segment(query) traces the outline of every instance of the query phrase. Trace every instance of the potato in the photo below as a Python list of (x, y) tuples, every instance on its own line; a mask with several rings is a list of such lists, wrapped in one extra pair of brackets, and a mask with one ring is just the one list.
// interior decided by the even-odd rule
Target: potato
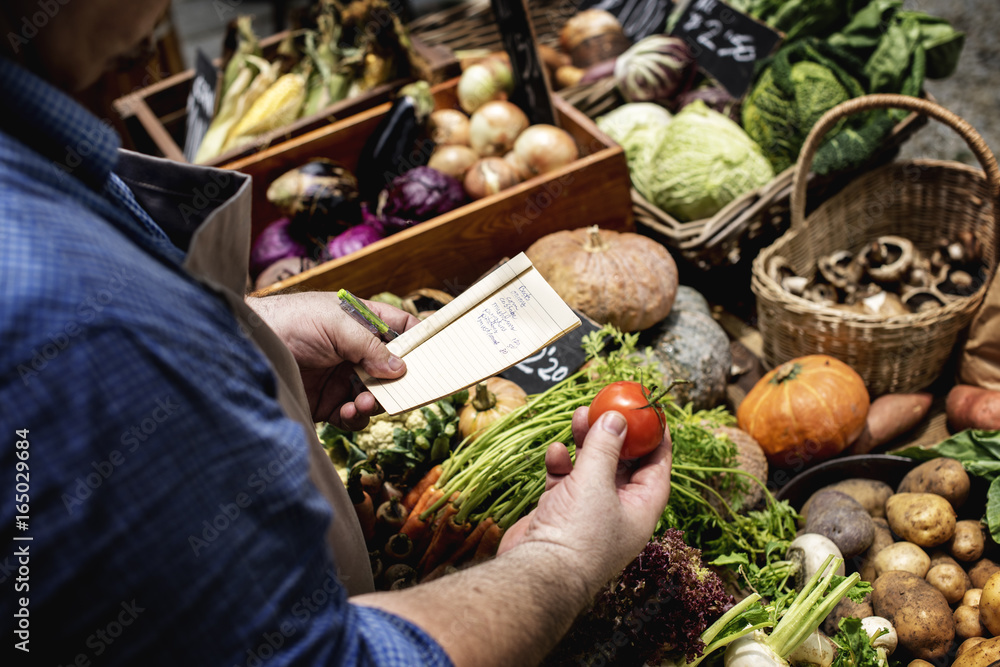
[(986, 637), (970, 637), (963, 640), (954, 653), (956, 659), (964, 653), (968, 652), (972, 647), (980, 643), (986, 639)]
[(907, 667), (935, 667), (933, 664), (924, 660), (917, 659), (912, 661), (907, 664)]
[(982, 590), (981, 588), (969, 588), (963, 597), (961, 604), (967, 606), (978, 607), (981, 598)]
[(925, 576), (926, 581), (943, 593), (949, 604), (954, 604), (960, 601), (971, 584), (965, 571), (958, 565), (947, 563), (942, 563), (929, 569)]
[(901, 541), (896, 542), (880, 551), (874, 558), (874, 565), (876, 578), (889, 571), (900, 571), (909, 572), (924, 579), (930, 567), (930, 558), (922, 548), (910, 542)]
[(974, 587), (982, 589), (988, 579), (996, 572), (1000, 571), (1000, 566), (991, 560), (986, 558), (982, 558), (971, 568), (967, 571)]
[(970, 562), (977, 560), (981, 557), (985, 547), (984, 527), (979, 520), (962, 520), (956, 522), (955, 532), (951, 539), (945, 544), (951, 555), (959, 561)]
[(902, 539), (924, 547), (932, 547), (940, 545), (949, 540), (954, 534), (957, 516), (953, 507), (944, 497), (931, 493), (899, 492), (890, 497), (886, 504), (887, 520), (891, 530)]
[(980, 620), (984, 626), (992, 636), (1000, 635), (1000, 572), (991, 575), (982, 588), (979, 607)]
[(871, 601), (875, 614), (888, 619), (896, 629), (900, 646), (904, 647), (913, 657), (933, 662), (939, 661), (947, 655), (953, 640), (955, 631), (951, 609), (941, 592), (919, 577), (908, 572), (890, 571), (879, 576), (874, 583)]
[(862, 580), (870, 583), (875, 581), (876, 575), (874, 564), (874, 558), (883, 549), (895, 543), (895, 539), (888, 525), (887, 521), (883, 518), (873, 518), (873, 524), (875, 528), (875, 536), (871, 545), (862, 556), (861, 565), (857, 568)]
[(970, 479), (962, 464), (957, 460), (945, 457), (941, 457), (927, 461), (917, 466), (905, 475), (897, 488), (897, 493), (932, 493), (943, 497), (951, 504), (953, 508), (958, 509), (967, 499), (970, 489)]
[(850, 617), (859, 618), (866, 618), (874, 615), (870, 601), (867, 599), (859, 604), (853, 601), (848, 597), (843, 597), (825, 619), (821, 628), (824, 633), (831, 637), (835, 636), (839, 629), (839, 623), (842, 618)]
[(863, 506), (847, 494), (837, 490), (823, 489), (815, 495), (805, 527), (805, 531), (822, 535), (834, 542), (840, 550), (845, 560), (861, 554), (869, 547), (874, 539), (875, 529), (871, 518)]
[(993, 390), (970, 385), (954, 385), (949, 392), (946, 401), (946, 413), (949, 426), (956, 432), (970, 428), (988, 430), (1000, 429), (1000, 391)]
[(865, 427), (860, 436), (851, 445), (847, 453), (854, 455), (867, 453), (889, 443), (897, 437), (909, 431), (922, 421), (929, 411), (933, 398), (932, 394), (924, 392), (908, 394), (887, 394), (880, 396), (871, 402), (867, 416)]
[(953, 614), (953, 618), (956, 636), (961, 639), (966, 639), (974, 637), (984, 637), (989, 633), (981, 622), (978, 607), (962, 604), (957, 607)]
[(1000, 660), (1000, 637), (993, 637), (974, 644), (971, 648), (962, 652), (952, 664), (952, 667), (991, 667), (996, 661)]
[(859, 478), (851, 478), (830, 485), (821, 489), (812, 495), (801, 508), (800, 513), (804, 522), (808, 517), (809, 509), (813, 499), (818, 493), (830, 489), (842, 492), (851, 497), (863, 506), (870, 516), (874, 518), (885, 516), (885, 502), (893, 493), (892, 487), (882, 481)]

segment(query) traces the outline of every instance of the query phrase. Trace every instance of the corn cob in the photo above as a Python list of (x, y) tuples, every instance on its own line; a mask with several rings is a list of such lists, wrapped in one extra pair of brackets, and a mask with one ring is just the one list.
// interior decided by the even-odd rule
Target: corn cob
[(293, 122), (298, 116), (304, 102), (306, 93), (306, 77), (300, 73), (294, 72), (282, 75), (257, 98), (233, 128), (223, 150), (227, 151), (252, 140), (256, 137)]
[(252, 55), (246, 55), (243, 59), (243, 64), (236, 77), (229, 86), (217, 112), (203, 139), (195, 157), (195, 162), (203, 163), (212, 159), (221, 154), (234, 127), (253, 103), (276, 79), (278, 65), (270, 63), (262, 58)]

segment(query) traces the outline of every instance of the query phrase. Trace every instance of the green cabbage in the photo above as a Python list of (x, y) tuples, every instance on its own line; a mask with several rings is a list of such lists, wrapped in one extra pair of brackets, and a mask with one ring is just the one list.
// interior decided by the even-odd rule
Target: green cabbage
[(737, 124), (724, 115), (709, 108), (700, 100), (695, 100), (676, 115), (669, 126), (655, 134), (648, 130), (640, 133), (644, 139), (630, 163), (630, 169), (633, 185), (651, 203), (682, 222), (710, 217), (738, 196), (770, 182), (774, 177), (774, 172), (758, 146)]
[(663, 128), (671, 122), (672, 114), (666, 109), (658, 104), (646, 102), (638, 102), (625, 104), (596, 119), (597, 127), (617, 143), (624, 146), (627, 158), (633, 157), (636, 145), (632, 138), (638, 130), (654, 128)]
[[(743, 104), (742, 111), (742, 125), (753, 140), (759, 144), (776, 172), (781, 172), (794, 164), (807, 135), (815, 123), (827, 111), (843, 101), (865, 94), (861, 84), (828, 55), (830, 49), (813, 40), (803, 40), (778, 52), (770, 65), (764, 70)], [(844, 125), (843, 119), (827, 134), (828, 138), (836, 134)]]

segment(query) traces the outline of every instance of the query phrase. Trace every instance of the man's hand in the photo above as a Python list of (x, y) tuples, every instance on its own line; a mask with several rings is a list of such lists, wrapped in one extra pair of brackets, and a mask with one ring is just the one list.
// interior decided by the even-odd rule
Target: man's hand
[(592, 592), (631, 561), (647, 543), (669, 498), (672, 454), (669, 432), (665, 431), (661, 446), (639, 461), (620, 461), (619, 457), (624, 439), (626, 424), (624, 417), (616, 412), (605, 413), (590, 429), (587, 424), (588, 408), (580, 407), (573, 415), (574, 440), (578, 443), (575, 467), (564, 444), (552, 443), (546, 453), (545, 462), (547, 471), (546, 488), (535, 510), (507, 529), (499, 549), (501, 554), (523, 544), (539, 541), (566, 550), (567, 571), (577, 571)]
[[(379, 407), (373, 395), (365, 390), (354, 373), (354, 365), (359, 364), (374, 378), (393, 378), (401, 376), (406, 370), (401, 359), (390, 354), (384, 343), (355, 321), (342, 309), (335, 292), (307, 292), (258, 298), (248, 297), (247, 302), (275, 332), (291, 351), (299, 366), (313, 418), (317, 421), (328, 421), (336, 426), (351, 430), (358, 430), (368, 425), (369, 417), (378, 411)], [(393, 329), (401, 333), (420, 322), (412, 315), (383, 303), (364, 301), (367, 305)]]

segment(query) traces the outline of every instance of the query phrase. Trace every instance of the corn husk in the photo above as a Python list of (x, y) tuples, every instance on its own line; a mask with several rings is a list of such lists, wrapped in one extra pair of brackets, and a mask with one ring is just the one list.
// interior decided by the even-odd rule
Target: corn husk
[(253, 103), (233, 128), (223, 148), (223, 153), (250, 142), (256, 138), (289, 124), (298, 118), (306, 96), (306, 76), (298, 72), (291, 72), (277, 78)]

